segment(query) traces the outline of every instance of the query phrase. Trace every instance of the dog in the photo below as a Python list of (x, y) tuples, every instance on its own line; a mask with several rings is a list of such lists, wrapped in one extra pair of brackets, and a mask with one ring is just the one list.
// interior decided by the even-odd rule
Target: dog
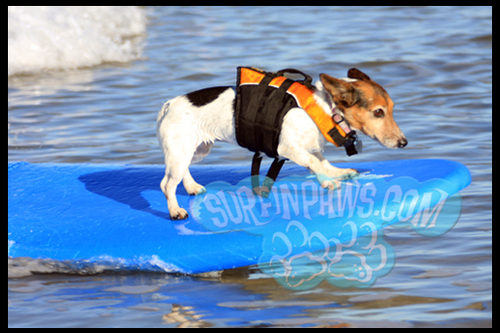
[[(157, 120), (157, 137), (165, 158), (165, 175), (160, 184), (161, 189), (166, 197), (170, 216), (174, 220), (188, 218), (188, 212), (179, 206), (176, 196), (177, 185), (182, 181), (187, 193), (194, 195), (205, 193), (205, 188), (194, 180), (189, 170), (189, 166), (200, 161), (209, 154), (215, 141), (221, 141), (237, 144), (234, 113), (236, 93), (236, 87), (227, 86), (202, 89), (167, 101), (159, 112)], [(325, 74), (320, 74), (320, 80), (315, 84), (314, 99), (327, 115), (332, 116), (333, 109), (345, 119), (352, 129), (362, 132), (388, 148), (403, 148), (409, 143), (393, 118), (394, 103), (384, 88), (358, 69), (353, 68), (348, 71), (348, 77), (338, 79)], [(351, 177), (357, 174), (357, 170), (336, 168), (330, 164), (322, 154), (326, 141), (316, 124), (302, 108), (296, 107), (288, 111), (283, 119), (277, 151), (280, 158), (288, 159), (308, 169), (316, 175), (317, 179), (323, 188), (333, 189), (339, 185), (339, 180)]]

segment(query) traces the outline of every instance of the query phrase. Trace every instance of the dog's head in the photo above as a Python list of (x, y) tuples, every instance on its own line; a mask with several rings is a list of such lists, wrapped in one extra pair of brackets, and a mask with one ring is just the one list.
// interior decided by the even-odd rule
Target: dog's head
[(348, 79), (337, 79), (325, 74), (320, 74), (320, 78), (323, 85), (327, 92), (331, 94), (332, 98), (336, 105), (343, 113), (351, 128), (362, 131), (365, 134), (375, 139), (388, 148), (401, 148), (406, 146), (408, 142), (396, 123), (393, 118), (393, 110), (394, 104), (388, 94), (382, 86), (371, 80), (369, 76), (355, 68), (348, 70)]

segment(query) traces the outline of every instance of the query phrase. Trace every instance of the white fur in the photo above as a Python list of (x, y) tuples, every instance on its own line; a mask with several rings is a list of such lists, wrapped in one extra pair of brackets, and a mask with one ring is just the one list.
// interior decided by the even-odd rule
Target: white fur
[[(237, 144), (236, 140), (233, 110), (235, 92), (234, 88), (229, 88), (211, 102), (201, 107), (193, 106), (186, 96), (180, 96), (166, 102), (159, 113), (157, 121), (157, 138), (165, 156), (165, 176), (161, 183), (161, 188), (167, 199), (170, 216), (174, 219), (182, 219), (187, 218), (187, 212), (178, 205), (175, 192), (178, 184), (182, 180), (187, 192), (194, 195), (204, 193), (205, 189), (194, 181), (188, 169), (189, 165), (201, 161), (210, 151), (215, 141), (222, 141)], [(333, 188), (339, 185), (339, 177), (357, 172), (352, 169), (341, 169), (333, 167), (321, 154), (326, 141), (314, 122), (302, 108), (293, 108), (285, 115), (279, 140), (278, 153), (281, 157), (291, 160), (298, 164), (307, 168), (315, 174), (323, 187)], [(334, 104), (328, 93), (323, 87), (322, 82), (317, 82), (316, 87), (315, 99), (327, 114), (331, 115)]]

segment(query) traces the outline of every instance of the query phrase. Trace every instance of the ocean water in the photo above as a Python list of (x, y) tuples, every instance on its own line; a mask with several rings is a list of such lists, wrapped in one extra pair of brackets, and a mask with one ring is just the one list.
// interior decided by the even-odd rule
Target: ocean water
[[(410, 143), (405, 149), (389, 150), (363, 136), (364, 153), (351, 157), (329, 144), (323, 154), (332, 162), (430, 158), (445, 158), (466, 164), (472, 175), (472, 184), (461, 192), (462, 212), (455, 226), (443, 236), (427, 238), (405, 228), (386, 228), (385, 239), (393, 247), (396, 259), (393, 270), (369, 288), (339, 288), (326, 283), (300, 293), (283, 287), (256, 267), (223, 272), (221, 277), (184, 276), (142, 272), (76, 270), (65, 263), (9, 258), (8, 327), (241, 327), (304, 327), (424, 327), (435, 326), (476, 327), (492, 325), (492, 7), (89, 7), (9, 7), (8, 126), (8, 161), (72, 163), (160, 164), (164, 161), (155, 136), (157, 113), (167, 99), (204, 87), (234, 84), (236, 66), (254, 66), (271, 71), (293, 67), (317, 78), (320, 72), (343, 78), (351, 67), (359, 68), (385, 87), (396, 104), (394, 117)], [(250, 164), (252, 153), (235, 146), (218, 142), (203, 164)]]

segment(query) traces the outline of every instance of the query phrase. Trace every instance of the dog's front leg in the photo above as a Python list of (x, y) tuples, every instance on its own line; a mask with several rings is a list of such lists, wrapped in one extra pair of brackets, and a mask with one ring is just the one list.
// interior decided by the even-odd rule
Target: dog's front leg
[(320, 153), (310, 153), (304, 148), (287, 146), (285, 147), (281, 147), (280, 151), (280, 155), (289, 159), (302, 166), (306, 167), (313, 173), (314, 173), (318, 181), (323, 188), (334, 189), (340, 187), (341, 180), (352, 177), (352, 176), (357, 174), (357, 171), (353, 169), (342, 169), (333, 167)]
[(360, 173), (356, 170), (351, 168), (339, 168), (332, 166), (328, 160), (319, 152), (316, 152), (312, 155), (316, 156), (323, 166), (326, 171), (326, 176), (330, 178), (334, 178), (347, 179), (351, 178), (359, 174)]

